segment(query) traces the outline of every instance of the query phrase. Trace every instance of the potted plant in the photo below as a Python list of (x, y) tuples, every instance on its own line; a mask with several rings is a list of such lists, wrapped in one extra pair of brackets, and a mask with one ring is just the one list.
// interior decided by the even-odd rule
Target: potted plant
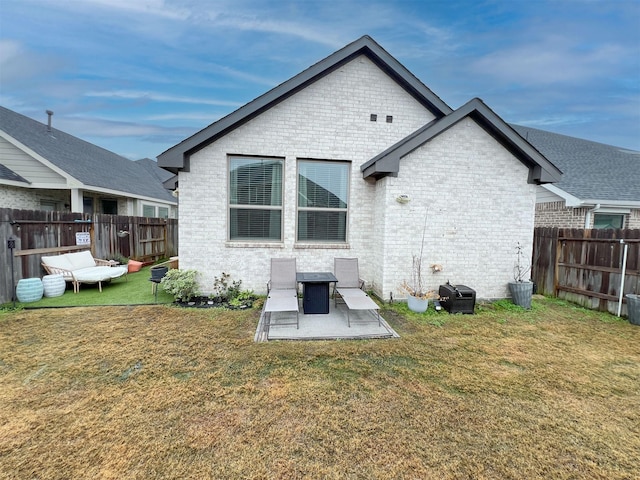
[(437, 297), (435, 290), (426, 290), (423, 285), (422, 272), (422, 255), (418, 256), (414, 255), (412, 259), (412, 272), (410, 282), (404, 281), (401, 286), (402, 289), (408, 293), (407, 303), (410, 310), (419, 313), (427, 311), (429, 299), (433, 299)]
[(626, 294), (627, 303), (628, 317), (630, 323), (640, 326), (640, 295), (636, 294)]
[(514, 281), (509, 283), (509, 289), (511, 293), (513, 303), (526, 309), (530, 309), (532, 299), (534, 284), (529, 278), (529, 274), (531, 267), (529, 263), (525, 260), (524, 251), (523, 253), (524, 247), (518, 242), (516, 246), (516, 262), (514, 268)]
[(425, 312), (428, 307), (428, 300), (438, 297), (434, 290), (426, 290), (424, 286), (422, 274), (422, 266), (427, 219), (427, 215), (425, 212), (425, 218), (423, 230), (421, 246), (419, 255), (412, 255), (412, 265), (411, 278), (410, 282), (403, 281), (401, 288), (408, 293), (407, 305), (410, 310), (419, 313)]

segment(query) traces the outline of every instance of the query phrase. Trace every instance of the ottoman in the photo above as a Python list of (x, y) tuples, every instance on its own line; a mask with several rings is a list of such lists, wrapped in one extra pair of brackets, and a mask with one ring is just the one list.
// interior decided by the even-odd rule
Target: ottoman
[(16, 290), (16, 294), (18, 301), (25, 303), (34, 302), (42, 299), (44, 289), (42, 281), (38, 278), (28, 278), (19, 280)]
[(65, 292), (66, 287), (66, 283), (62, 274), (54, 274), (50, 275), (45, 275), (42, 280), (44, 291), (44, 297), (55, 297), (62, 296)]

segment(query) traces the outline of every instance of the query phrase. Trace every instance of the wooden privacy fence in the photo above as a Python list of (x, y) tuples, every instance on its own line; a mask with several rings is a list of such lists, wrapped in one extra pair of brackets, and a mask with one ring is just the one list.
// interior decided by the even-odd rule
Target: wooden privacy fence
[(589, 308), (616, 313), (626, 314), (625, 295), (629, 293), (640, 294), (640, 230), (590, 230), (547, 228), (535, 228), (532, 269), (532, 278), (537, 285), (538, 293), (550, 295), (569, 300)]
[[(6, 209), (0, 209), (0, 229), (2, 266), (0, 270), (0, 304), (12, 300), (14, 286), (21, 278), (42, 277), (45, 273), (40, 264), (40, 260), (43, 255), (54, 255), (73, 251), (90, 249), (95, 258), (109, 259), (121, 256), (145, 262), (152, 262), (159, 259), (178, 255), (178, 221), (174, 219), (167, 219), (96, 214), (87, 214)], [(89, 237), (90, 245), (77, 245), (77, 233)], [(15, 247), (12, 251), (9, 247), (9, 240), (13, 240)], [(11, 278), (11, 266), (13, 262), (14, 278)]]

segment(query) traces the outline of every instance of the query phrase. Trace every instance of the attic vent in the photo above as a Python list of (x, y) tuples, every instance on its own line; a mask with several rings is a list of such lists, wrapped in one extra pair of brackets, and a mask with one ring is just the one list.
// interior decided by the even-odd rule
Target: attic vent
[(54, 113), (52, 110), (46, 110), (48, 117), (47, 132), (50, 133), (51, 133), (52, 127), (52, 117)]
[(387, 116), (386, 117), (386, 123), (392, 123), (393, 121), (393, 116), (389, 115)]
[(370, 121), (375, 122), (377, 121), (377, 114), (371, 114), (370, 117)]

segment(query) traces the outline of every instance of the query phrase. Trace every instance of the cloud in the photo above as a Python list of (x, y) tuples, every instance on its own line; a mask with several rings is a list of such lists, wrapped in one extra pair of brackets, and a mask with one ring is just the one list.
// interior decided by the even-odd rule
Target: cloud
[(187, 126), (182, 126), (168, 127), (141, 123), (117, 121), (81, 116), (71, 117), (61, 117), (56, 121), (54, 116), (54, 127), (64, 131), (80, 138), (95, 137), (111, 138), (112, 137), (147, 137), (173, 135), (177, 136), (184, 137), (193, 133), (193, 127)]
[(62, 61), (53, 56), (39, 54), (29, 50), (20, 42), (9, 39), (0, 39), (0, 82), (5, 88), (9, 85), (17, 84), (34, 79), (43, 78), (62, 65)]
[(617, 66), (626, 60), (630, 54), (623, 46), (611, 44), (600, 45), (589, 48), (560, 36), (551, 36), (540, 41), (515, 46), (489, 53), (471, 63), (471, 69), (476, 73), (497, 78), (503, 83), (517, 83), (521, 85), (542, 85), (583, 83), (586, 79), (605, 78), (611, 75), (612, 70), (617, 70)]
[(164, 0), (69, 0), (62, 2), (58, 5), (63, 7), (65, 6), (72, 10), (76, 10), (80, 8), (92, 10), (98, 8), (118, 13), (138, 15), (149, 15), (161, 17), (174, 20), (185, 20), (190, 16), (190, 12), (183, 8), (170, 7)]
[(203, 105), (209, 105), (233, 107), (239, 107), (243, 103), (224, 100), (209, 99), (198, 97), (178, 96), (154, 92), (127, 90), (115, 90), (111, 91), (89, 91), (83, 94), (87, 97), (98, 97), (116, 99), (137, 100), (172, 103), (181, 103)]

